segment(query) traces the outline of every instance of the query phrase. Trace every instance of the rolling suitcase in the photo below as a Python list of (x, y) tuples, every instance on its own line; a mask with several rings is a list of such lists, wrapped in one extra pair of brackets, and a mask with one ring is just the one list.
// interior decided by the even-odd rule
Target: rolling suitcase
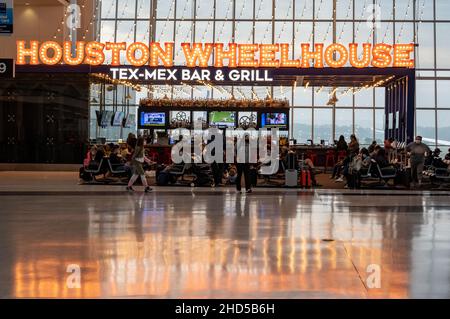
[(299, 185), (297, 184), (298, 178), (298, 174), (296, 169), (287, 169), (285, 172), (285, 186), (290, 187), (296, 187)]
[(306, 188), (310, 188), (312, 185), (311, 174), (309, 170), (307, 169), (302, 169), (300, 172), (299, 180), (301, 187)]
[(295, 154), (288, 154), (287, 159), (287, 168), (285, 171), (285, 186), (290, 187), (297, 187), (298, 185), (298, 172), (296, 168), (295, 169), (296, 166), (297, 158)]

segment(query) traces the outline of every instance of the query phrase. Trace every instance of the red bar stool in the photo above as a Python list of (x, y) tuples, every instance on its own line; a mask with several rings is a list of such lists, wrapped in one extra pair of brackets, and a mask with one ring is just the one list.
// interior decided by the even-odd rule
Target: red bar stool
[(333, 150), (328, 150), (326, 151), (325, 166), (325, 173), (327, 172), (327, 168), (330, 167), (334, 168), (334, 167), (336, 164), (336, 159), (335, 161), (336, 156), (336, 152)]
[(315, 152), (311, 151), (307, 151), (306, 156), (306, 157), (310, 159), (314, 165), (315, 166), (316, 166), (317, 158), (317, 154)]
[(338, 162), (345, 159), (347, 156), (347, 151), (339, 151), (338, 154), (337, 162), (338, 160)]

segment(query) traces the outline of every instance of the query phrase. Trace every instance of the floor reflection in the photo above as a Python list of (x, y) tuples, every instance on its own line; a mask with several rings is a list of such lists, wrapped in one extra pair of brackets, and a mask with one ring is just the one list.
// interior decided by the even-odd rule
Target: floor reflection
[[(446, 197), (414, 196), (385, 196), (287, 194), (275, 191), (271, 196), (254, 194), (250, 196), (231, 194), (165, 194), (114, 196), (26, 196), (22, 197), (4, 196), (0, 225), (0, 263), (0, 297), (53, 297), (76, 298), (82, 297), (235, 298), (367, 298), (450, 297), (450, 251), (449, 246), (450, 202)], [(68, 264), (78, 264), (81, 268), (81, 289), (68, 289), (66, 282), (69, 273), (65, 271)], [(381, 265), (381, 288), (371, 288), (367, 281), (370, 275), (366, 268), (371, 264)]]

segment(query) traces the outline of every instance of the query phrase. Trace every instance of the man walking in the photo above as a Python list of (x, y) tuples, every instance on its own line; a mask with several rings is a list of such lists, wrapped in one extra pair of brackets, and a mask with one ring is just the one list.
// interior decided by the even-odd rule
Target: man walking
[(411, 173), (412, 183), (412, 187), (415, 187), (417, 183), (420, 188), (422, 181), (422, 172), (423, 172), (426, 155), (431, 153), (430, 148), (426, 144), (422, 143), (422, 136), (417, 136), (414, 141), (407, 145), (406, 150), (410, 155)]

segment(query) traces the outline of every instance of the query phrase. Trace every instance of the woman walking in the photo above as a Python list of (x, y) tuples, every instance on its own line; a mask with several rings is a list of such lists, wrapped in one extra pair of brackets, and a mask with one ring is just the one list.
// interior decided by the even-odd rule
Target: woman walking
[(133, 153), (131, 162), (132, 166), (132, 172), (133, 174), (128, 183), (127, 190), (130, 191), (135, 191), (132, 187), (136, 181), (138, 177), (140, 177), (146, 193), (150, 192), (152, 189), (148, 186), (144, 170), (142, 165), (144, 162), (152, 162), (147, 158), (145, 157), (144, 148), (144, 139), (142, 136), (137, 139), (136, 146)]

